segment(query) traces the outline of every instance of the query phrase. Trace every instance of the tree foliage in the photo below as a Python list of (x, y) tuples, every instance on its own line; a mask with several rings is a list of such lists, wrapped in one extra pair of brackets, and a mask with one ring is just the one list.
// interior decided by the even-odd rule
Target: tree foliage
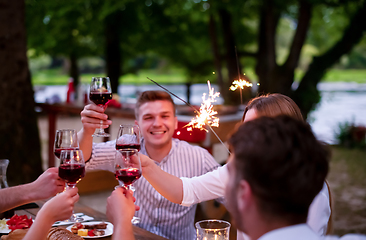
[[(186, 71), (187, 82), (204, 82), (208, 79), (218, 82), (227, 104), (240, 104), (238, 93), (229, 92), (228, 88), (233, 80), (240, 78), (255, 79), (260, 83), (259, 93), (279, 92), (294, 97), (306, 115), (320, 99), (315, 86), (327, 70), (335, 64), (345, 54), (349, 53), (361, 39), (365, 24), (355, 23), (354, 16), (362, 13), (365, 4), (365, 0), (268, 0), (179, 0), (175, 1), (155, 0), (138, 1), (134, 0), (117, 1), (87, 0), (76, 0), (71, 3), (62, 1), (28, 0), (28, 9), (32, 17), (28, 17), (29, 46), (52, 55), (61, 54), (78, 57), (97, 54), (106, 59), (107, 73), (115, 79), (144, 65), (144, 61), (150, 57), (164, 59)], [(324, 61), (328, 52), (335, 48), (339, 49), (328, 64), (315, 68), (314, 61), (320, 57)], [(300, 81), (300, 88), (294, 92), (292, 88), (296, 71), (300, 69), (306, 73)], [(345, 37), (350, 31), (356, 35), (352, 40)], [(255, 74), (244, 75), (247, 69), (255, 69)], [(247, 100), (252, 96), (247, 89), (244, 96)], [(350, 30), (346, 30), (353, 25), (361, 25)], [(313, 80), (308, 80), (309, 73)], [(313, 70), (318, 74), (310, 74)]]

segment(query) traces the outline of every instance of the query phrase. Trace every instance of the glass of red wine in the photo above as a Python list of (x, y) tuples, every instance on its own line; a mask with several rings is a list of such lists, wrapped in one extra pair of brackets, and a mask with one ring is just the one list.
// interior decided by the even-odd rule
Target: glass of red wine
[(77, 138), (77, 134), (76, 130), (72, 129), (60, 129), (62, 130), (57, 130), (55, 136), (54, 149), (54, 153), (56, 157), (60, 159), (60, 155), (62, 150), (70, 150), (79, 149), (79, 146)]
[(140, 130), (138, 125), (120, 125), (117, 136), (116, 143), (116, 150), (131, 150), (135, 149), (140, 152)]
[[(110, 81), (108, 77), (93, 77), (91, 82), (90, 87), (89, 99), (94, 103), (99, 106), (103, 107), (105, 109), (107, 104), (112, 98), (112, 94), (111, 85)], [(97, 129), (93, 136), (100, 137), (109, 137), (110, 135), (104, 131), (103, 126), (103, 120), (101, 120), (99, 129)]]
[[(59, 177), (64, 180), (66, 184), (66, 188), (74, 188), (79, 181), (85, 176), (85, 163), (82, 151), (80, 150), (62, 150), (60, 154), (60, 156)], [(71, 217), (66, 221), (68, 221), (72, 222), (83, 221), (83, 218), (77, 218), (75, 214), (73, 213)]]
[[(137, 149), (126, 149), (122, 150), (116, 151), (115, 166), (115, 176), (120, 185), (115, 188), (122, 187), (127, 190), (131, 190), (132, 184), (141, 177), (142, 173), (141, 168), (141, 164), (139, 154)], [(134, 224), (139, 223), (140, 219), (137, 217), (133, 217), (132, 222)]]

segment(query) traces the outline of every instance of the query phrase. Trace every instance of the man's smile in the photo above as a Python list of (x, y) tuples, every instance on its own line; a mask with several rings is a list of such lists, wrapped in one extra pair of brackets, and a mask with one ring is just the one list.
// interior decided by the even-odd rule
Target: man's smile
[(158, 135), (166, 133), (168, 131), (151, 131), (150, 134), (154, 135)]

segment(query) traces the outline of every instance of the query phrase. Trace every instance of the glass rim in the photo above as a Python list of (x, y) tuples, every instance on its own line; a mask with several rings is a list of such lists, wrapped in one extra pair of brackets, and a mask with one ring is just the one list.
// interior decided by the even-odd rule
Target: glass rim
[(76, 129), (59, 129), (55, 131), (57, 132), (61, 132), (66, 131), (64, 132), (68, 131), (72, 132), (70, 131), (77, 132)]
[[(208, 219), (210, 220), (205, 219), (207, 220), (202, 220), (195, 223), (195, 226), (198, 230), (198, 228), (206, 230), (216, 230), (214, 231), (220, 230), (224, 230), (230, 227), (231, 227), (231, 223), (227, 221), (223, 220), (215, 219)], [(214, 223), (225, 224), (226, 226), (227, 227), (215, 228), (204, 228), (199, 225), (202, 223)]]
[(100, 80), (98, 79), (106, 79), (110, 80), (109, 77), (92, 77), (92, 80), (96, 79)]
[(119, 126), (120, 128), (125, 126), (128, 127), (126, 126), (131, 127), (129, 126), (133, 127), (135, 126), (139, 127), (139, 125), (137, 124), (120, 124)]

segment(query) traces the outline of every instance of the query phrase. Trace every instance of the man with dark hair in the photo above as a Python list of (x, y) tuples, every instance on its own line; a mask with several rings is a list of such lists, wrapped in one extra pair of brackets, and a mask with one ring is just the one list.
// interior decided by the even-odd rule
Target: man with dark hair
[[(165, 171), (178, 177), (195, 177), (216, 169), (219, 165), (207, 151), (197, 146), (192, 146), (186, 142), (171, 138), (177, 126), (177, 118), (175, 114), (175, 106), (173, 101), (168, 93), (161, 91), (146, 91), (141, 94), (137, 100), (135, 112), (136, 118), (135, 122), (139, 125), (143, 138), (141, 145), (141, 153), (146, 155), (155, 161), (155, 164)], [(138, 225), (144, 229), (172, 240), (182, 240), (195, 239), (196, 233), (193, 225), (196, 207), (196, 205), (186, 207), (170, 202), (162, 196), (148, 183), (143, 176), (133, 184), (135, 188), (136, 205), (140, 206), (140, 210), (136, 213), (136, 217), (140, 217), (141, 221)], [(87, 168), (102, 169), (107, 169), (115, 159), (115, 141), (110, 141), (105, 143), (93, 144), (93, 140), (92, 135), (97, 127), (99, 129), (100, 120), (104, 120), (104, 129), (112, 123), (104, 113), (104, 109), (93, 104), (88, 104), (81, 113), (81, 119), (83, 124), (83, 128), (78, 134), (80, 149), (83, 151), (85, 159), (90, 159), (87, 164)]]
[[(336, 236), (320, 236), (311, 229), (306, 223), (307, 216), (309, 207), (317, 193), (322, 189), (325, 178), (328, 172), (330, 155), (326, 148), (315, 138), (309, 125), (301, 120), (297, 120), (288, 116), (278, 116), (273, 118), (263, 117), (243, 123), (231, 137), (229, 143), (232, 150), (228, 167), (230, 173), (225, 195), (226, 199), (226, 205), (232, 217), (232, 221), (238, 229), (248, 234), (251, 240), (366, 240), (365, 235), (348, 234), (340, 238)], [(107, 210), (107, 216), (113, 222), (115, 231), (119, 233), (113, 236), (113, 240), (126, 239), (134, 239), (132, 228), (129, 223), (135, 210), (132, 194), (122, 189), (116, 189), (108, 199)]]
[(305, 123), (286, 116), (272, 118), (264, 117), (246, 123), (240, 126), (230, 139), (229, 143), (233, 150), (231, 157), (231, 162), (228, 166), (230, 177), (226, 190), (227, 207), (238, 229), (249, 235), (252, 240), (257, 239), (319, 239), (318, 235), (312, 231), (306, 223), (307, 215), (309, 207), (314, 198), (322, 188), (328, 171), (329, 152), (325, 148), (314, 136), (309, 125)]

